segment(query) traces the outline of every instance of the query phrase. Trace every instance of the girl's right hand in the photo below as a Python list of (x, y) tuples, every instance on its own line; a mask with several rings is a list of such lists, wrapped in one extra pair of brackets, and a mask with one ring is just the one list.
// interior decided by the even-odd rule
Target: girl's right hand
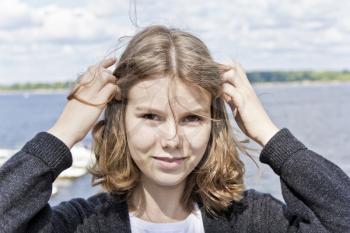
[[(87, 71), (79, 78), (79, 81), (75, 89), (82, 83), (89, 83), (86, 85), (82, 85), (75, 94), (73, 98), (68, 98), (69, 100), (59, 118), (53, 126), (47, 132), (55, 136), (65, 143), (70, 149), (75, 144), (84, 138), (96, 122), (109, 101), (113, 98), (119, 98), (120, 94), (120, 90), (116, 84), (117, 79), (108, 68), (109, 67), (116, 63), (116, 59), (111, 58), (89, 67)], [(94, 104), (92, 105), (86, 103), (88, 103)]]

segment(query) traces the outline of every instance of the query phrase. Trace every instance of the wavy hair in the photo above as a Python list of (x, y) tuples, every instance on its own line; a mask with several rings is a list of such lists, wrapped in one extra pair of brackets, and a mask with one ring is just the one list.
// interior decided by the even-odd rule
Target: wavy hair
[[(207, 90), (211, 95), (211, 118), (212, 124), (210, 136), (207, 147), (202, 159), (196, 167), (187, 177), (185, 190), (190, 190), (183, 193), (181, 201), (185, 209), (192, 211), (194, 202), (202, 202), (207, 212), (215, 216), (226, 210), (232, 202), (241, 200), (245, 189), (243, 178), (245, 171), (244, 163), (239, 159), (239, 151), (243, 152), (252, 158), (247, 151), (247, 147), (237, 140), (233, 132), (223, 99), (219, 97), (222, 93), (222, 83), (221, 74), (229, 70), (227, 66), (218, 63), (213, 60), (207, 47), (199, 38), (187, 32), (174, 28), (157, 25), (153, 25), (145, 28), (132, 37), (125, 50), (122, 54), (113, 73), (117, 78), (117, 84), (121, 91), (121, 100), (113, 99), (108, 102), (102, 120), (98, 121), (92, 130), (93, 141), (92, 148), (96, 157), (96, 162), (88, 169), (92, 176), (92, 185), (95, 186), (100, 184), (105, 191), (129, 199), (140, 181), (140, 171), (132, 159), (127, 144), (125, 125), (125, 112), (127, 104), (128, 90), (138, 81), (160, 74), (179, 79), (189, 85)], [(76, 93), (72, 91), (67, 98), (73, 98)]]

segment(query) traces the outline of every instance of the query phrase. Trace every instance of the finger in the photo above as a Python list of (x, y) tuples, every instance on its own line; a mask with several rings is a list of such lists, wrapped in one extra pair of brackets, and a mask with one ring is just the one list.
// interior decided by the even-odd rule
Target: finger
[(107, 68), (111, 66), (117, 62), (117, 59), (115, 58), (109, 58), (107, 59), (106, 59), (99, 63), (99, 65), (103, 67), (103, 68)]
[(239, 92), (237, 88), (230, 84), (226, 83), (224, 83), (223, 86), (223, 92), (224, 98), (232, 108), (235, 107), (240, 108), (243, 104), (243, 98), (241, 94)]
[(246, 86), (250, 86), (250, 83), (247, 77), (246, 73), (243, 68), (238, 62), (234, 62), (227, 65), (225, 66), (230, 67), (232, 68), (223, 74), (222, 76), (222, 80), (228, 82), (237, 87), (244, 85)]
[(240, 85), (240, 83), (238, 83), (242, 80), (239, 79), (237, 71), (236, 72), (235, 68), (233, 68), (223, 74), (222, 76), (222, 80), (225, 82), (227, 82), (231, 84), (236, 87), (239, 87)]
[(96, 67), (88, 70), (89, 73), (85, 75), (85, 76), (93, 81), (89, 86), (92, 89), (90, 90), (100, 91), (106, 84), (110, 83), (115, 84), (117, 83), (117, 79), (112, 73), (112, 72), (104, 68), (100, 67), (96, 69)]
[(114, 84), (110, 83), (109, 83), (106, 85), (100, 90), (99, 95), (102, 98), (106, 100), (104, 101), (110, 100), (114, 97), (115, 97), (119, 98), (120, 94), (120, 90), (118, 86)]
[(247, 76), (246, 72), (241, 64), (237, 62), (234, 62), (233, 66), (234, 66), (238, 76), (240, 80), (241, 80), (247, 85), (251, 86), (250, 82)]
[(113, 74), (110, 73), (112, 72), (107, 72), (109, 71), (104, 69), (101, 74), (101, 77), (97, 80), (100, 80), (100, 82), (98, 86), (99, 86), (99, 90), (103, 89), (107, 84), (112, 84), (116, 85), (117, 79)]

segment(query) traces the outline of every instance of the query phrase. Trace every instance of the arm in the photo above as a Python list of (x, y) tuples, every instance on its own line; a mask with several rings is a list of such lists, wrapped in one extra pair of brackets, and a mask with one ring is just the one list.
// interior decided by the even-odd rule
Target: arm
[(0, 232), (10, 233), (15, 232), (74, 232), (74, 230), (82, 221), (82, 215), (78, 212), (88, 214), (89, 207), (79, 199), (68, 202), (64, 202), (52, 209), (48, 203), (52, 190), (52, 184), (59, 174), (72, 165), (72, 156), (70, 150), (64, 143), (54, 136), (46, 132), (41, 132), (25, 144), (22, 149), (9, 159), (0, 169), (0, 187), (1, 191), (0, 200)]
[(350, 179), (340, 168), (323, 157), (308, 149), (297, 139), (292, 134), (288, 129), (284, 128), (277, 133), (271, 138), (263, 149), (260, 156), (260, 161), (264, 163), (269, 164), (275, 173), (280, 176), (283, 197), (286, 201), (286, 205), (276, 199), (268, 194), (264, 195), (265, 205), (263, 216), (265, 216), (268, 228), (268, 232), (315, 232), (319, 233), (324, 232), (350, 232)]
[(243, 67), (238, 63), (230, 65), (223, 65), (230, 70), (224, 69), (222, 74), (224, 98), (229, 105), (240, 129), (249, 137), (264, 147), (260, 156), (260, 161), (269, 164), (276, 174), (280, 176), (283, 196), (287, 205), (285, 205), (270, 195), (254, 195), (251, 201), (254, 206), (252, 221), (252, 227), (258, 226), (265, 229), (254, 229), (258, 232), (340, 232), (350, 232), (350, 178), (337, 166), (313, 151), (309, 150), (286, 129), (278, 130), (263, 107), (248, 79)]
[[(0, 169), (0, 232), (26, 232), (74, 232), (77, 226), (83, 221), (85, 217), (94, 212), (88, 201), (80, 198), (74, 199), (68, 202), (64, 202), (52, 209), (48, 203), (52, 190), (52, 184), (61, 172), (71, 166), (72, 160), (70, 149), (75, 143), (83, 139), (92, 127), (111, 98), (116, 98), (119, 90), (116, 84), (116, 79), (107, 68), (115, 64), (116, 59), (112, 58), (103, 61), (91, 67), (81, 77), (81, 81), (88, 81), (89, 85), (82, 86), (78, 84), (68, 96), (68, 101), (61, 115), (52, 128), (47, 132), (40, 132), (31, 140), (25, 144), (23, 148), (6, 162)], [(100, 104), (91, 103), (95, 101)]]

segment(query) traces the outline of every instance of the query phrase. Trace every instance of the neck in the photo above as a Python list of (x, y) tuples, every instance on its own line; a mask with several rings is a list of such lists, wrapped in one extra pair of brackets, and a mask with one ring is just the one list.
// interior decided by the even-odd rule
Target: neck
[(143, 177), (140, 185), (136, 188), (128, 202), (129, 210), (130, 212), (134, 212), (135, 215), (140, 218), (147, 221), (163, 223), (161, 222), (171, 222), (180, 221), (186, 218), (190, 213), (186, 211), (181, 203), (181, 199), (185, 185), (185, 181), (179, 184), (174, 186), (162, 186), (150, 181)]

